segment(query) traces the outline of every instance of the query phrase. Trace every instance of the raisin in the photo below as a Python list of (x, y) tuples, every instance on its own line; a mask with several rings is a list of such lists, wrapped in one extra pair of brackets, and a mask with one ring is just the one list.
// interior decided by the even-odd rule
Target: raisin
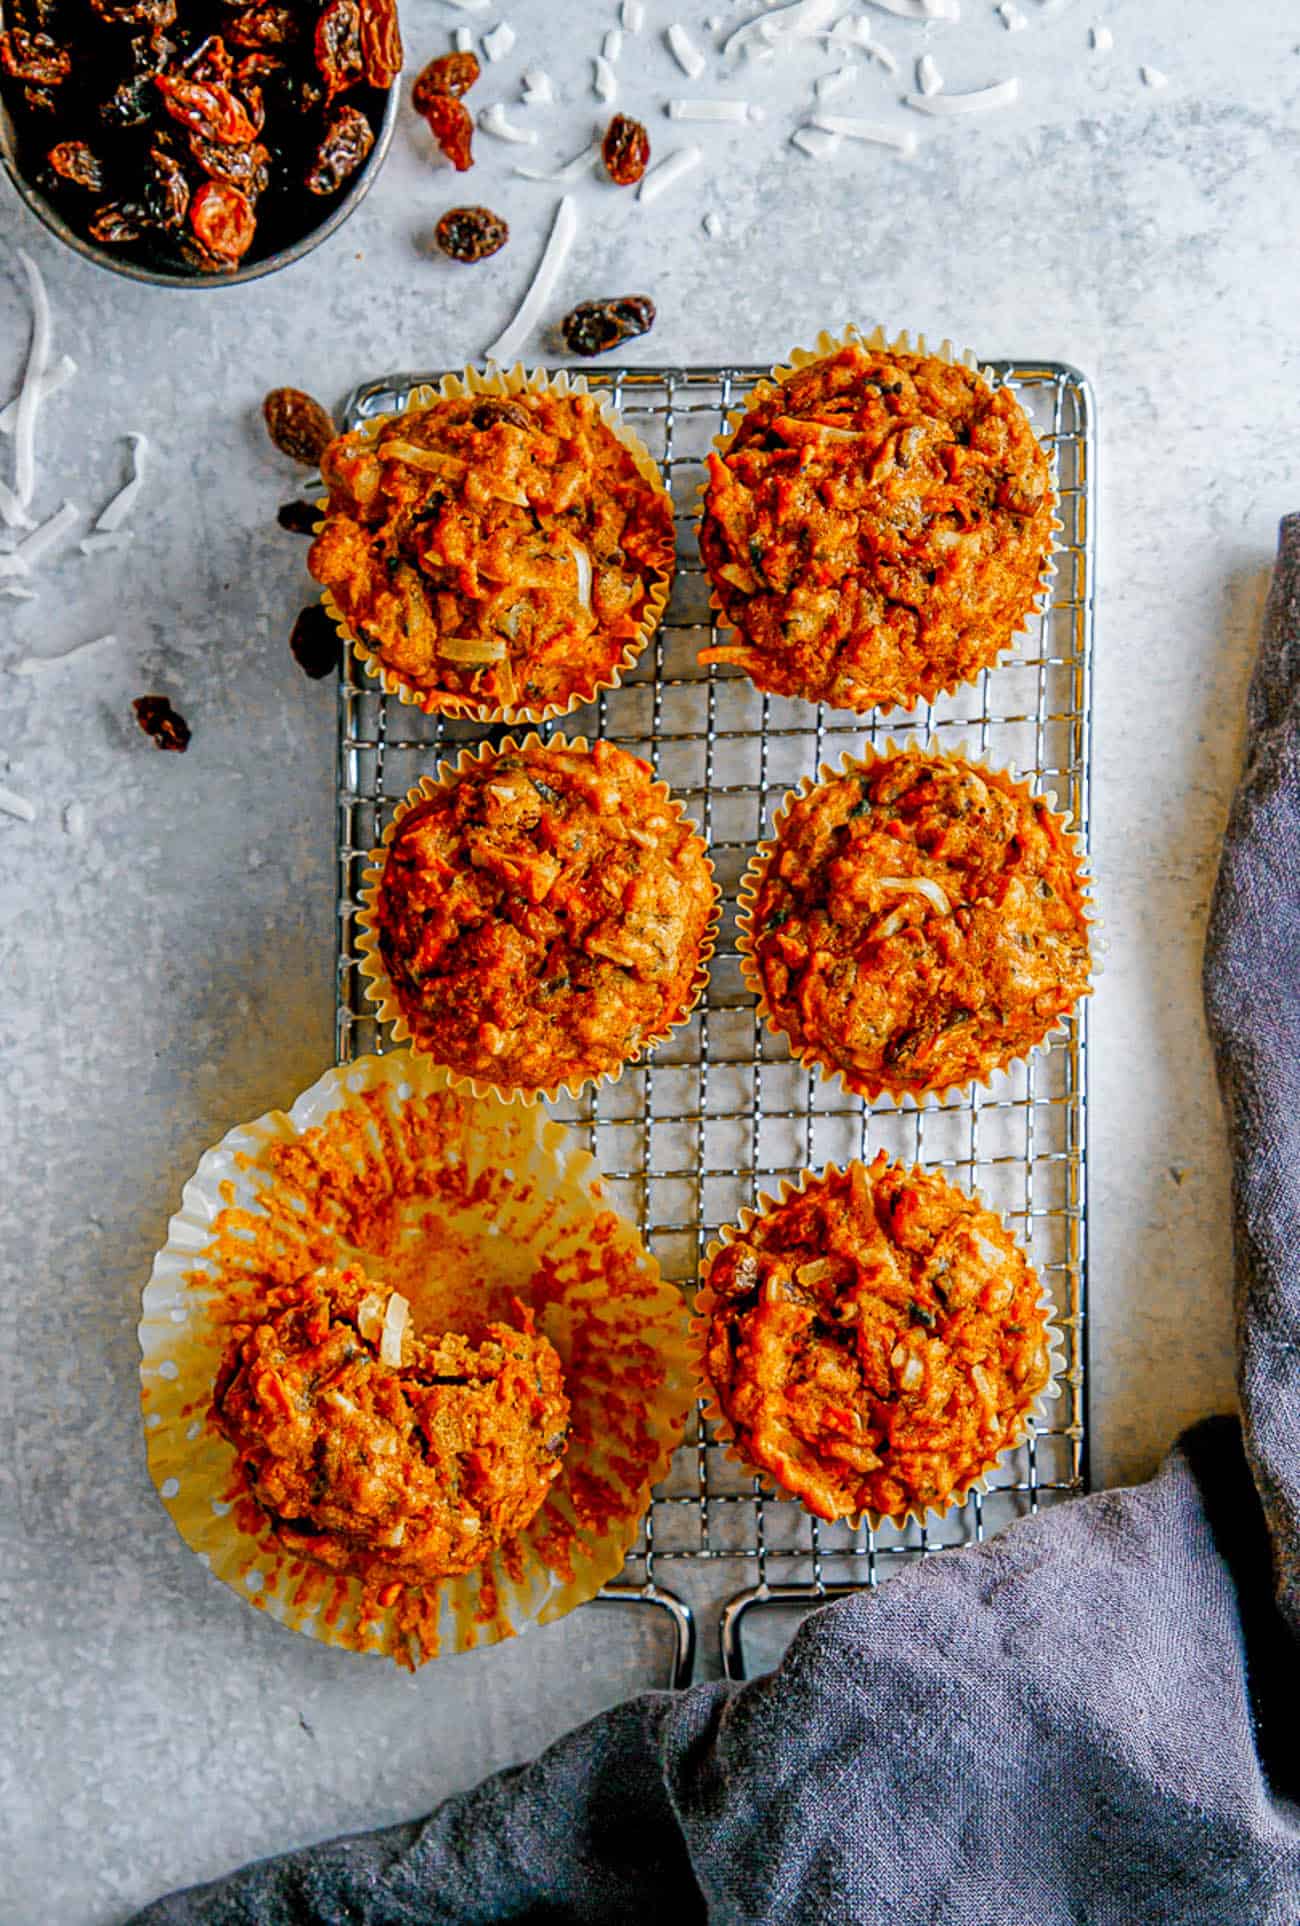
[(289, 646), (295, 661), (311, 679), (324, 679), (336, 670), (340, 655), (340, 636), (323, 605), (317, 603), (304, 608), (297, 618), (290, 636)]
[(610, 179), (617, 185), (631, 185), (640, 181), (644, 175), (650, 158), (650, 143), (647, 131), (641, 122), (619, 113), (611, 119), (602, 143), (602, 158)]
[(182, 66), (192, 79), (208, 84), (229, 85), (233, 77), (233, 58), (220, 35), (208, 35), (185, 55)]
[(167, 111), (178, 122), (207, 139), (228, 144), (248, 144), (255, 139), (257, 130), (244, 106), (228, 87), (220, 82), (207, 83), (181, 74), (170, 73), (156, 76), (154, 84), (162, 94)]
[(91, 222), (88, 231), (91, 238), (100, 244), (127, 244), (138, 240), (149, 221), (144, 209), (130, 204), (113, 202), (103, 204)]
[(360, 15), (356, 0), (333, 0), (321, 15), (315, 31), (315, 55), (317, 67), (325, 83), (327, 100), (356, 84), (364, 75)]
[(473, 165), (472, 148), (473, 122), (468, 111), (460, 100), (447, 95), (435, 95), (430, 98), (423, 115), (441, 151), (458, 171), (466, 171)]
[(152, 221), (162, 228), (170, 230), (183, 227), (189, 208), (191, 194), (190, 183), (182, 165), (175, 155), (163, 146), (156, 144), (151, 150), (146, 168), (143, 192), (143, 204)]
[(149, 121), (151, 108), (151, 77), (140, 75), (123, 81), (100, 105), (99, 116), (106, 125), (117, 128), (139, 127)]
[(434, 236), (438, 248), (451, 259), (466, 264), (472, 264), (490, 257), (506, 245), (509, 231), (506, 222), (487, 208), (479, 206), (466, 206), (449, 209), (436, 224)]
[(315, 467), (336, 433), (333, 421), (322, 405), (303, 391), (285, 386), (267, 393), (263, 405), (263, 414), (271, 441), (283, 453), (306, 466)]
[(366, 160), (374, 146), (374, 134), (367, 117), (354, 107), (344, 104), (333, 116), (309, 166), (305, 179), (309, 191), (318, 195), (334, 194)]
[(14, 28), (0, 34), (0, 65), (11, 78), (41, 86), (57, 86), (67, 78), (71, 70), (71, 58), (68, 50), (46, 34)]
[(185, 753), (191, 738), (191, 730), (184, 718), (174, 710), (167, 696), (147, 695), (134, 700), (132, 705), (140, 728), (152, 739), (159, 750)]
[(113, 0), (89, 0), (92, 10), (108, 24), (146, 26), (157, 32), (174, 23), (176, 16), (176, 0), (129, 0), (124, 4), (115, 4)]
[(246, 197), (255, 202), (269, 185), (271, 158), (267, 148), (259, 143), (248, 145), (227, 145), (206, 141), (196, 133), (190, 136), (190, 147), (193, 157), (208, 178), (226, 181), (239, 189)]
[(232, 16), (225, 26), (225, 37), (235, 46), (246, 49), (280, 48), (289, 45), (299, 37), (300, 25), (291, 8), (275, 5), (251, 6)]
[(655, 305), (649, 296), (635, 295), (608, 301), (593, 301), (580, 304), (565, 316), (561, 326), (564, 339), (571, 352), (583, 356), (592, 356), (606, 352), (623, 341), (646, 333), (653, 325), (656, 315)]
[(536, 426), (533, 418), (522, 404), (511, 400), (491, 397), (480, 402), (471, 415), (472, 426), (480, 431), (486, 431), (499, 424), (504, 423), (532, 432)]
[(361, 20), (361, 42), (364, 77), (367, 84), (379, 90), (388, 90), (400, 76), (403, 60), (403, 52), (395, 0), (359, 0)]
[(305, 536), (314, 536), (321, 514), (319, 507), (307, 501), (295, 500), (282, 505), (277, 512), (277, 524), (287, 532)]
[(191, 202), (189, 214), (190, 227), (197, 241), (220, 268), (235, 266), (241, 261), (251, 245), (255, 235), (255, 215), (250, 201), (239, 189), (228, 182), (208, 180), (198, 189)]
[(49, 89), (28, 85), (23, 90), (24, 103), (31, 113), (53, 113), (57, 111), (57, 98)]
[(53, 173), (59, 179), (72, 185), (97, 192), (103, 187), (103, 171), (99, 161), (90, 147), (83, 141), (66, 141), (49, 150), (48, 164)]
[(280, 85), (288, 75), (288, 69), (284, 61), (276, 55), (262, 51), (255, 51), (245, 54), (235, 67), (234, 76), (235, 83), (242, 89), (253, 83), (258, 85), (270, 82), (274, 85)]
[(476, 83), (480, 75), (480, 64), (476, 54), (471, 51), (457, 51), (442, 55), (429, 62), (414, 82), (412, 104), (417, 114), (426, 115), (430, 101), (438, 96), (460, 98)]

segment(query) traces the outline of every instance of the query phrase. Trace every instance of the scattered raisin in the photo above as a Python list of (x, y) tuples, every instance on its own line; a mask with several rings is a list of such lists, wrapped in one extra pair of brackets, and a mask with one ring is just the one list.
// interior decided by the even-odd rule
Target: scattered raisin
[(509, 231), (506, 222), (487, 208), (478, 205), (450, 208), (439, 220), (433, 232), (438, 249), (454, 260), (467, 265), (489, 258), (506, 245)]
[(270, 439), (281, 452), (305, 466), (315, 467), (336, 433), (333, 421), (322, 405), (303, 391), (285, 386), (267, 393), (263, 405), (263, 414)]
[(140, 728), (152, 739), (159, 750), (184, 753), (191, 739), (191, 730), (184, 718), (174, 710), (168, 697), (148, 694), (134, 700), (132, 705)]
[(197, 241), (220, 268), (236, 266), (251, 246), (255, 232), (255, 214), (249, 199), (236, 187), (225, 181), (208, 180), (193, 195), (189, 213), (190, 226)]
[(335, 112), (309, 166), (305, 179), (309, 191), (317, 195), (328, 195), (336, 192), (366, 160), (374, 146), (374, 132), (364, 114), (354, 107), (345, 104)]
[(266, 189), (270, 180), (270, 153), (261, 143), (232, 145), (206, 141), (201, 135), (192, 132), (189, 145), (194, 159), (209, 178), (225, 181), (236, 187), (251, 201), (255, 202)]
[(254, 141), (257, 130), (245, 106), (224, 83), (217, 81), (210, 83), (173, 72), (155, 76), (154, 84), (162, 94), (168, 112), (174, 119), (207, 139), (227, 144), (246, 144)]
[(423, 115), (441, 151), (458, 171), (466, 171), (473, 165), (472, 148), (473, 120), (461, 100), (447, 95), (433, 95), (429, 100)]
[(191, 193), (190, 183), (183, 167), (175, 155), (160, 145), (155, 145), (150, 154), (144, 182), (143, 203), (151, 219), (164, 230), (174, 230), (183, 226), (189, 209)]
[(361, 19), (356, 0), (333, 0), (321, 15), (315, 31), (315, 51), (317, 67), (325, 84), (328, 99), (356, 84), (363, 78), (364, 66), (361, 39)]
[(149, 220), (143, 208), (123, 203), (110, 202), (103, 205), (97, 212), (88, 229), (91, 238), (100, 244), (126, 244), (139, 240)]
[(602, 143), (602, 158), (610, 179), (617, 185), (632, 185), (640, 181), (644, 175), (650, 158), (650, 142), (646, 128), (638, 120), (618, 113), (611, 119)]
[(295, 500), (282, 505), (277, 512), (277, 524), (287, 532), (305, 536), (314, 536), (321, 514), (319, 507), (313, 503), (301, 500)]
[(103, 170), (92, 149), (83, 141), (68, 141), (57, 144), (48, 154), (48, 164), (54, 175), (64, 182), (95, 192), (101, 191), (103, 184)]
[(71, 57), (68, 50), (46, 34), (14, 28), (0, 34), (0, 65), (9, 76), (17, 80), (45, 87), (57, 86), (67, 78), (71, 70)]
[(649, 331), (656, 317), (655, 305), (649, 296), (635, 295), (608, 301), (593, 301), (580, 304), (565, 316), (561, 326), (564, 339), (571, 352), (583, 356), (592, 356), (606, 352), (625, 340), (637, 337)]
[(400, 76), (403, 62), (403, 50), (397, 14), (396, 0), (359, 0), (361, 19), (361, 43), (364, 77), (368, 86), (387, 91)]
[(480, 78), (480, 62), (473, 51), (456, 51), (439, 56), (428, 63), (414, 82), (412, 104), (417, 114), (426, 115), (430, 101), (438, 96), (462, 97)]
[(298, 37), (301, 25), (291, 8), (277, 5), (255, 5), (235, 14), (225, 23), (224, 35), (234, 46), (246, 49), (263, 49), (283, 47), (292, 44)]
[(289, 646), (296, 662), (310, 678), (319, 680), (328, 676), (337, 669), (340, 653), (340, 637), (323, 604), (317, 603), (305, 607), (298, 616), (290, 636)]

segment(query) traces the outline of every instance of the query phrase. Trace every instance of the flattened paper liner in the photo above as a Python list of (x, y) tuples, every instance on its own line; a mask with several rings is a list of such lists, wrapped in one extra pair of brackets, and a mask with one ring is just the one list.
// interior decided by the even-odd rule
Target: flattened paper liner
[[(794, 1059), (824, 1082), (838, 1080), (846, 1090), (873, 1103), (882, 1095), (898, 1105), (918, 1107), (968, 1098), (976, 1088), (989, 1092), (992, 1078), (1049, 1051), (1053, 1040), (1067, 1033), (1067, 1021), (1077, 1004), (1052, 1022), (1029, 1050), (991, 1063), (984, 1074), (950, 1086), (930, 1086), (919, 1090), (907, 1084), (848, 1071), (827, 1059), (813, 1040), (800, 1045), (771, 1009), (754, 945), (757, 939), (754, 923), (759, 889), (769, 863), (780, 848), (780, 834), (793, 806), (824, 784), (867, 773), (879, 762), (921, 749), (923, 745), (887, 738), (882, 748), (866, 744), (858, 755), (843, 753), (838, 767), (823, 763), (815, 775), (804, 775), (798, 788), (788, 791), (775, 813), (772, 835), (758, 844), (741, 880), (737, 895), (736, 944), (743, 982), (758, 1000), (758, 1016), (772, 1035), (784, 1037)], [(1069, 817), (1058, 810), (1054, 791), (1040, 791), (1010, 768), (1000, 768), (983, 758), (970, 757), (965, 743), (947, 751), (933, 738), (923, 746), (923, 754), (951, 763), (961, 761), (999, 783), (1006, 778), (1021, 796), (1044, 801), (1061, 838), (1073, 855), (1082, 894), (1082, 911), (1088, 934), (1090, 981), (1078, 1000), (1091, 994), (1101, 973), (1102, 921), (1095, 908), (1095, 888), (1088, 857), (1069, 827)]]
[[(753, 1224), (810, 1187), (861, 1169), (870, 1181), (869, 1168), (856, 1159), (842, 1167), (832, 1162), (816, 1173), (805, 1167), (795, 1182), (782, 1179), (779, 1198), (760, 1191), (756, 1208), (742, 1207), (737, 1225), (722, 1226), (718, 1237), (707, 1246), (692, 1306), (689, 1343), (696, 1376), (696, 1394), (717, 1441), (725, 1446), (724, 1456), (758, 1478), (767, 1492), (809, 1510), (795, 1494), (786, 1491), (767, 1468), (756, 1466), (745, 1453), (715, 1391), (705, 1364), (710, 1320), (717, 1301), (707, 1282), (711, 1267), (724, 1246), (747, 1236)], [(856, 1530), (864, 1521), (875, 1531), (887, 1524), (903, 1530), (911, 1520), (922, 1528), (935, 1524), (966, 1503), (973, 1493), (990, 1494), (995, 1488), (990, 1481), (999, 1464), (1024, 1444), (1032, 1428), (1046, 1425), (1046, 1405), (1060, 1396), (1067, 1366), (1064, 1336), (1054, 1321), (1056, 1307), (1029, 1259), (1029, 1255), (1001, 1214), (991, 1210), (979, 1194), (951, 1184), (952, 1190), (990, 1212), (1025, 1256), (1031, 1274), (1039, 1287), (1038, 1304), (1045, 1317), (1043, 1335), (1049, 1372), (1046, 1383), (1021, 1416), (1015, 1434), (978, 1475), (955, 1487), (944, 1505), (918, 1507), (912, 1503), (898, 1517), (870, 1509), (833, 1521)], [(932, 1179), (939, 1174), (913, 1165), (907, 1175)]]
[[(649, 1500), (682, 1434), (692, 1391), (684, 1303), (628, 1224), (609, 1207), (596, 1165), (571, 1134), (543, 1114), (451, 1089), (435, 1066), (400, 1051), (330, 1070), (285, 1113), (277, 1110), (232, 1131), (200, 1160), (143, 1295), (141, 1393), (150, 1473), (179, 1533), (217, 1577), (287, 1626), (346, 1649), (387, 1654), (406, 1665), (496, 1640), (567, 1614), (619, 1571)], [(291, 1556), (278, 1545), (245, 1484), (233, 1448), (206, 1422), (213, 1381), (232, 1324), (248, 1316), (267, 1286), (352, 1261), (409, 1300), (416, 1332), (478, 1331), (493, 1319), (518, 1324), (517, 1298), (529, 1307), (562, 1359), (573, 1424), (561, 1474), (533, 1522), (474, 1572), (403, 1594), (384, 1610), (360, 1583)]]
[[(967, 368), (992, 388), (998, 386), (992, 368), (981, 365), (972, 350), (956, 348), (947, 338), (932, 347), (922, 333), (914, 338), (905, 330), (890, 340), (881, 326), (866, 332), (851, 324), (837, 336), (823, 330), (812, 349), (792, 348), (788, 362), (773, 367), (769, 378), (759, 383), (742, 405), (728, 413), (724, 432), (713, 439), (710, 447), (721, 456), (725, 456), (743, 419), (782, 383), (806, 367), (854, 345), (875, 352), (927, 356)], [(976, 681), (981, 673), (994, 668), (1010, 653), (1033, 619), (1041, 619), (1047, 610), (1056, 573), (1055, 556), (1062, 524), (1054, 515), (1049, 528), (1049, 540), (1033, 595), (1004, 643), (987, 655), (970, 675), (944, 680), (937, 671), (919, 682), (910, 701), (875, 703), (863, 697), (834, 702), (825, 697), (807, 697), (842, 712), (868, 714), (878, 711), (907, 714)], [(710, 578), (710, 608), (712, 625), (735, 635), (742, 646), (746, 638), (731, 625)], [(702, 524), (707, 511), (708, 473), (697, 487), (697, 521)], [(756, 687), (766, 687), (751, 675)], [(1053, 489), (1052, 507), (1058, 499)]]
[[(377, 1006), (378, 1020), (392, 1025), (392, 1039), (423, 1055), (423, 1047), (412, 1033), (382, 960), (376, 923), (379, 893), (388, 850), (404, 817), (410, 810), (474, 767), (486, 767), (501, 756), (542, 748), (585, 752), (590, 746), (585, 738), (552, 734), (545, 742), (533, 731), (519, 741), (507, 736), (497, 746), (487, 743), (460, 751), (456, 764), (441, 763), (435, 777), (422, 777), (399, 804), (361, 880), (357, 948), (361, 955), (360, 971), (368, 999)], [(572, 1083), (561, 1082), (545, 1089), (498, 1085), (442, 1066), (450, 1082), (478, 1096), (493, 1095), (503, 1102), (528, 1104), (577, 1096), (590, 1085), (618, 1081), (627, 1065), (637, 1061), (688, 1020), (705, 992), (721, 919), (721, 895), (714, 878), (714, 866), (703, 838), (696, 830), (693, 839), (704, 861), (714, 904), (702, 934), (698, 958), (689, 992), (678, 1014), (643, 1037), (636, 1051), (614, 1070), (597, 1072)], [(691, 828), (682, 804), (661, 779), (652, 779), (645, 795), (669, 808), (679, 821)]]
[[(453, 692), (412, 688), (398, 675), (353, 628), (328, 587), (320, 598), (345, 644), (386, 693), (423, 712), (482, 724), (540, 724), (568, 714), (596, 699), (602, 691), (618, 688), (659, 628), (672, 588), (676, 563), (671, 557), (666, 571), (654, 571), (646, 587), (646, 601), (638, 627), (607, 672), (562, 703), (498, 705)], [(639, 475), (672, 507), (660, 470), (648, 448), (602, 395), (591, 393), (584, 376), (562, 371), (550, 377), (541, 369), (528, 373), (521, 363), (509, 370), (485, 373), (473, 368), (444, 375), (438, 385), (421, 384), (411, 391), (405, 410), (371, 418), (352, 431), (373, 440), (389, 424), (434, 404), (439, 399), (549, 392), (558, 396), (587, 395), (601, 419), (632, 456)], [(330, 511), (328, 494), (316, 503), (323, 517)]]

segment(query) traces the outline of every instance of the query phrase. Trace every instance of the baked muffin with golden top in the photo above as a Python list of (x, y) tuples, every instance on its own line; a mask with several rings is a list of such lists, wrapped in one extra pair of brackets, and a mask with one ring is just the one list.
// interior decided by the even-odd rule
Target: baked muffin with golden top
[(855, 340), (757, 390), (738, 426), (710, 452), (699, 543), (721, 620), (735, 635), (701, 653), (700, 661), (738, 664), (761, 689), (858, 711), (891, 706), (907, 708), (968, 681), (992, 664), (1026, 620), (1043, 585), (1055, 521), (1048, 461), (1017, 398), (959, 361), (886, 349)]
[(1080, 856), (1049, 801), (1006, 773), (928, 748), (910, 748), (844, 764), (843, 772), (786, 799), (771, 843), (761, 848), (743, 883), (739, 941), (743, 971), (767, 1018), (805, 1063), (818, 1063), (864, 1097), (918, 1095), (985, 1079), (1039, 1045), (1090, 988), (1090, 940), (1087, 887)]
[(896, 1521), (958, 1503), (1022, 1437), (1051, 1376), (1048, 1324), (1038, 1281), (1018, 1245), (994, 1213), (940, 1177), (888, 1163), (882, 1153), (870, 1167), (830, 1168), (778, 1203), (768, 1199), (710, 1252), (696, 1306), (698, 1354), (722, 1424), (739, 1456), (825, 1520), (871, 1515)]

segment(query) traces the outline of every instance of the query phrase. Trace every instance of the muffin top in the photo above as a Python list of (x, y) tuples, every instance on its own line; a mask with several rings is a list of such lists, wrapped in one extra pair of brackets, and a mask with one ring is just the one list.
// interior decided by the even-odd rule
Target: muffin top
[(587, 699), (609, 682), (652, 614), (647, 605), (652, 591), (672, 575), (674, 544), (672, 512), (665, 493), (641, 474), (630, 450), (606, 424), (591, 396), (548, 391), (443, 399), (385, 421), (377, 434), (360, 429), (336, 439), (322, 459), (321, 473), (330, 493), (323, 524), (309, 556), (310, 572), (329, 589), (352, 634), (431, 708), (451, 707), (489, 720), (507, 711), (557, 713)]
[(848, 1088), (866, 1096), (943, 1090), (979, 1078), (1027, 1053), (1088, 990), (1090, 961), (1086, 890), (1078, 855), (1046, 800), (1002, 773), (950, 756), (913, 748), (853, 766), (793, 801), (779, 823), (771, 852), (759, 858), (749, 915), (741, 920), (745, 973), (796, 1050), (838, 1072)]
[(373, 914), (381, 958), (414, 1043), (456, 1072), (504, 1087), (535, 1092), (615, 1072), (686, 1013), (699, 988), (705, 938), (715, 912), (716, 894), (704, 844), (643, 761), (599, 739), (590, 748), (540, 744), (535, 738), (521, 747), (509, 744), (449, 775), (402, 817), (386, 851)]
[(1054, 505), (1047, 459), (1013, 393), (948, 360), (852, 344), (759, 391), (725, 448), (710, 453), (699, 544), (722, 617), (736, 638), (702, 652), (700, 661), (738, 663), (761, 689), (861, 711), (876, 706), (911, 706), (972, 678), (994, 661), (1030, 612), (1050, 548)]
[(1051, 1375), (1045, 1321), (1037, 1278), (999, 1218), (942, 1178), (888, 1163), (882, 1153), (869, 1169), (830, 1170), (767, 1210), (716, 1254), (707, 1270), (705, 1370), (742, 1455), (824, 1519), (854, 1517), (867, 1510), (893, 1519), (957, 1501), (1023, 1433), (1027, 1414)]
[(215, 1382), (210, 1422), (236, 1448), (250, 1490), (288, 1551), (361, 1578), (419, 1582), (473, 1569), (534, 1517), (560, 1470), (570, 1416), (558, 1354), (526, 1317), (523, 1330), (491, 1323), (477, 1346), (458, 1334), (424, 1339), (412, 1336), (404, 1298), (377, 1288), (357, 1267), (322, 1271), (273, 1294), (258, 1321), (234, 1327)]

